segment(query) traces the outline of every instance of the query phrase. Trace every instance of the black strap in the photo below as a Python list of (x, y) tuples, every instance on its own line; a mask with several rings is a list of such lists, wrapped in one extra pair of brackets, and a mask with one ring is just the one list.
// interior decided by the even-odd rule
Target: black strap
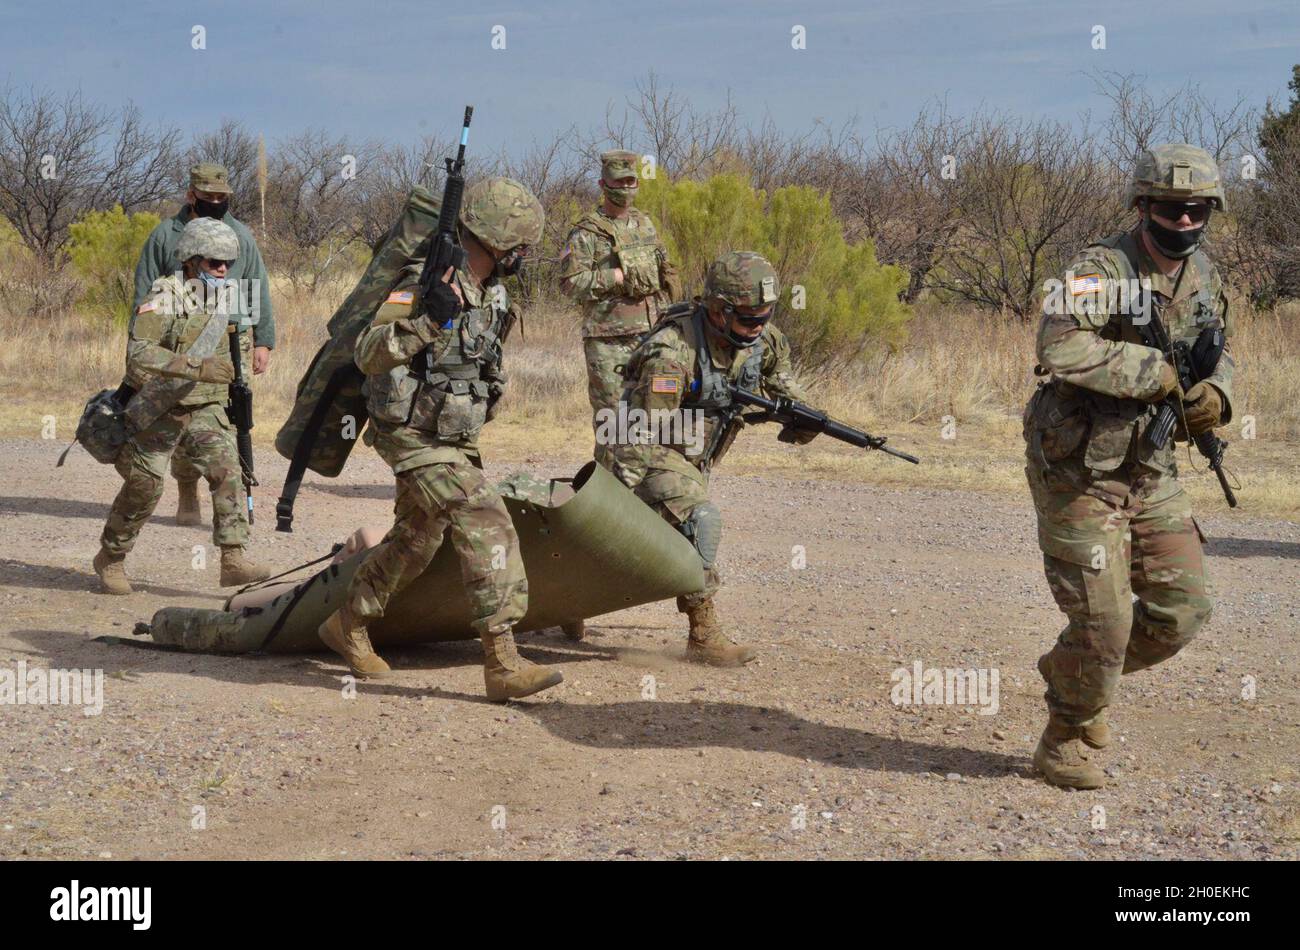
[(322, 423), (338, 392), (346, 382), (362, 377), (360, 369), (351, 361), (334, 371), (311, 414), (293, 453), (282, 491), (276, 506), (277, 531), (292, 533), (293, 511), (295, 501)]
[(328, 569), (326, 568), (305, 581), (296, 588), (292, 597), (272, 626), (256, 652), (264, 652), (282, 631), (289, 616), (305, 594), (317, 580), (324, 576)]
[(328, 553), (314, 560), (298, 565), (280, 573), (256, 582), (251, 583), (237, 590), (232, 598), (246, 592), (268, 586), (279, 579), (307, 567), (313, 566), (333, 557), (345, 546), (341, 543), (336, 542)]

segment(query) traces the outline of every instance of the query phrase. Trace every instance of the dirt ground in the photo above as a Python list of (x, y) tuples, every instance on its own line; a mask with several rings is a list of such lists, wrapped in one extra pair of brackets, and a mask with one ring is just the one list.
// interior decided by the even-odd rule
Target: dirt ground
[[(714, 483), (724, 518), (722, 615), (736, 638), (758, 647), (761, 659), (742, 671), (704, 669), (682, 661), (686, 625), (670, 603), (642, 606), (591, 621), (587, 641), (572, 645), (555, 630), (519, 638), (526, 657), (562, 668), (566, 682), (545, 694), (507, 706), (486, 703), (476, 641), (391, 651), (395, 676), (346, 696), (335, 656), (247, 657), (188, 655), (95, 642), (102, 635), (127, 636), (160, 605), (220, 605), (216, 557), (205, 529), (176, 527), (172, 484), (127, 564), (138, 591), (125, 599), (98, 595), (90, 563), (118, 478), (78, 449), (57, 473), (55, 442), (0, 440), (0, 667), (103, 668), (104, 710), (94, 717), (73, 706), (0, 705), (0, 857), (218, 858), (1297, 858), (1300, 854), (1300, 691), (1297, 686), (1300, 525), (1203, 509), (1218, 605), (1202, 636), (1174, 661), (1124, 680), (1112, 717), (1119, 741), (1101, 756), (1112, 782), (1100, 792), (1060, 792), (1032, 776), (1028, 759), (1043, 721), (1042, 685), (1032, 665), (1062, 626), (1042, 575), (1026, 496), (880, 485), (725, 465)], [(294, 535), (275, 534), (272, 512), (285, 464), (265, 450), (253, 553), (281, 568), (308, 560), (361, 524), (388, 525), (392, 486), (385, 466), (363, 450), (341, 480), (305, 483)], [(997, 714), (969, 705), (895, 705), (892, 671), (924, 667), (998, 670)], [(547, 475), (572, 475), (583, 459), (575, 452), (488, 467), (495, 477), (522, 466)], [(195, 568), (194, 546), (207, 544), (205, 568)]]

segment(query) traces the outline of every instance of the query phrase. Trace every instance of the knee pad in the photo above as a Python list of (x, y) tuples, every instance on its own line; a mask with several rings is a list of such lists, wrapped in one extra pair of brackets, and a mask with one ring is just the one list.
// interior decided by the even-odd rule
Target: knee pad
[(712, 569), (715, 563), (721, 537), (722, 524), (720, 510), (711, 502), (704, 502), (693, 509), (689, 518), (679, 526), (680, 532), (692, 542), (703, 562), (706, 569)]

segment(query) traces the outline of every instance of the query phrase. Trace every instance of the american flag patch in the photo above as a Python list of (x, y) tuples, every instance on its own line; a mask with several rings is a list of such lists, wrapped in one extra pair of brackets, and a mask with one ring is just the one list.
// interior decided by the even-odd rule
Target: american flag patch
[(651, 393), (657, 393), (676, 394), (679, 390), (677, 377), (669, 376), (653, 376), (651, 382)]
[(396, 291), (389, 294), (386, 304), (401, 304), (410, 305), (414, 300), (414, 296), (413, 292), (407, 291)]
[(1098, 292), (1102, 289), (1102, 278), (1100, 274), (1089, 274), (1073, 278), (1070, 282), (1070, 288), (1072, 296), (1077, 296), (1082, 294)]

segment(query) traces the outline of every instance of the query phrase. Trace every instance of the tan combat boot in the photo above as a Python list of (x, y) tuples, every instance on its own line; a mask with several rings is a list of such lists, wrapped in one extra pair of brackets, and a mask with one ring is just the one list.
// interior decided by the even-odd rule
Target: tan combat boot
[(1112, 740), (1112, 733), (1107, 721), (1106, 712), (1104, 708), (1091, 722), (1081, 726), (1081, 740), (1091, 748), (1100, 750), (1109, 746)]
[(751, 648), (734, 643), (724, 633), (717, 619), (713, 601), (710, 597), (702, 603), (686, 610), (690, 628), (686, 656), (690, 660), (720, 667), (738, 667), (752, 661), (756, 654)]
[(484, 633), (482, 639), (485, 660), (484, 671), (487, 699), (496, 702), (527, 696), (557, 685), (564, 679), (561, 672), (531, 663), (518, 655), (511, 630), (496, 634)]
[(1069, 726), (1052, 716), (1033, 755), (1033, 763), (1051, 785), (1083, 789), (1101, 788), (1105, 782), (1104, 774), (1100, 768), (1088, 761), (1079, 741), (1082, 734), (1082, 727)]
[(356, 622), (346, 606), (333, 613), (318, 629), (318, 635), (324, 644), (344, 658), (354, 675), (360, 678), (380, 678), (392, 671), (390, 667), (374, 650), (365, 627)]
[(199, 503), (197, 487), (198, 481), (177, 481), (179, 496), (176, 518), (176, 524), (183, 526), (198, 526), (202, 524), (202, 518)]
[(113, 555), (102, 547), (93, 560), (93, 567), (100, 581), (100, 587), (102, 592), (113, 595), (129, 595), (134, 591), (125, 572), (124, 565), (125, 555)]
[(268, 578), (271, 573), (269, 569), (246, 559), (243, 546), (221, 546), (221, 565), (219, 586), (224, 587), (239, 586), (256, 582)]
[(568, 624), (562, 625), (561, 629), (565, 637), (570, 641), (577, 642), (582, 641), (585, 637), (585, 622), (581, 620)]

